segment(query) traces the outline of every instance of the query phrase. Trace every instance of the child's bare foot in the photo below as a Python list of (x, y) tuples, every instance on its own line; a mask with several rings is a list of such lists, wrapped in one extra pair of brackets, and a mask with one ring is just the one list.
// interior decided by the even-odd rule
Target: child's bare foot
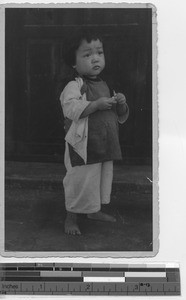
[(114, 217), (104, 213), (100, 211), (97, 211), (99, 212), (89, 214), (86, 216), (90, 219), (95, 220), (112, 222), (116, 222), (116, 219)]
[(67, 214), (65, 222), (65, 233), (73, 235), (81, 235), (80, 229), (79, 228), (77, 224), (77, 215), (75, 213), (67, 212)]

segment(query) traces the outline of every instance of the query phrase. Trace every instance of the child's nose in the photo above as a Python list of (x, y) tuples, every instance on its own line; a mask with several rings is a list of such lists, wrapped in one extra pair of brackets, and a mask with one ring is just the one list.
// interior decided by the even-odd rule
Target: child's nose
[(100, 60), (99, 59), (99, 58), (97, 54), (96, 54), (92, 56), (92, 62), (94, 62), (94, 63)]

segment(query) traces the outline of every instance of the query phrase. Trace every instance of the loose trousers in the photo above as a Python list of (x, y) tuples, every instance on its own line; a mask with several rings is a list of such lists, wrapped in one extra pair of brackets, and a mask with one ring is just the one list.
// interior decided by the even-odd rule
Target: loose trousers
[(107, 204), (110, 202), (110, 198), (112, 186), (113, 176), (113, 161), (109, 161), (101, 163), (92, 164), (72, 167), (70, 161), (68, 145), (66, 142), (65, 159), (65, 166), (67, 170), (66, 176), (64, 178), (63, 182), (65, 194), (65, 202), (66, 210), (70, 212), (86, 214), (90, 213), (94, 213), (100, 210), (102, 204)]

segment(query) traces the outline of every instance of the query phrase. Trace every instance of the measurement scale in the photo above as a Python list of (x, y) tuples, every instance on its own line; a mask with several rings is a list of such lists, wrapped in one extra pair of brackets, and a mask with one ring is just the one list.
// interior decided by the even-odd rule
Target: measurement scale
[(15, 295), (69, 295), (67, 294), (76, 295), (140, 295), (180, 295), (180, 274), (178, 264), (93, 264), (47, 263), (5, 263), (0, 265), (0, 294)]

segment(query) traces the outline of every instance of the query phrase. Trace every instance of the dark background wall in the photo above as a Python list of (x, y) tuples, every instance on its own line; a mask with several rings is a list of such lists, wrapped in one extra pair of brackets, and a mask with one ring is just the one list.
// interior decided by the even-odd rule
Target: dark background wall
[(96, 28), (103, 36), (105, 41), (106, 65), (104, 76), (112, 78), (112, 83), (116, 90), (125, 93), (130, 109), (130, 117), (124, 126), (120, 126), (120, 139), (123, 155), (123, 162), (127, 164), (151, 164), (152, 160), (152, 25), (152, 9), (135, 9), (77, 8), (73, 9), (59, 8), (6, 8), (5, 15), (5, 95), (6, 121), (5, 127), (6, 135), (6, 160), (33, 161), (49, 161), (54, 162), (63, 161), (64, 145), (63, 117), (58, 96), (59, 90), (59, 84), (63, 82), (70, 70), (63, 61), (62, 52), (65, 37), (70, 35), (76, 26), (88, 26)]

